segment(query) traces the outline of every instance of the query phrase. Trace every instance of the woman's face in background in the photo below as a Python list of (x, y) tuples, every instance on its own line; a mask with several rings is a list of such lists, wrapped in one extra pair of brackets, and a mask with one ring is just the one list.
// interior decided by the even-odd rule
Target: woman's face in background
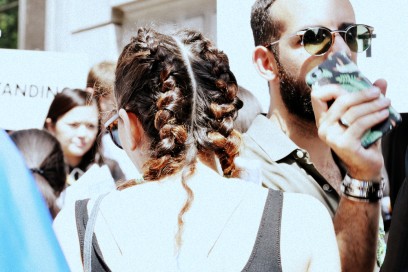
[(98, 131), (98, 110), (96, 104), (94, 104), (87, 106), (79, 106), (75, 107), (60, 117), (57, 121), (53, 129), (54, 136), (58, 139), (62, 147), (64, 154), (64, 156), (68, 164), (73, 167), (77, 166), (86, 152), (90, 150), (96, 139)]

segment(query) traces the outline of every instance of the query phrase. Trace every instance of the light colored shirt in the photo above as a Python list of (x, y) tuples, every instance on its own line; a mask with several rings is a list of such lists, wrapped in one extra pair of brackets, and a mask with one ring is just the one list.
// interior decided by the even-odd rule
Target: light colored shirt
[[(262, 115), (258, 115), (247, 132), (243, 136), (243, 144), (240, 151), (240, 157), (247, 160), (259, 160), (261, 171), (262, 184), (266, 187), (287, 192), (291, 192), (307, 194), (313, 196), (325, 205), (333, 219), (341, 198), (336, 191), (318, 171), (310, 160), (310, 157), (307, 151), (297, 146), (278, 126)], [(384, 240), (384, 227), (382, 218), (380, 215), (378, 244), (377, 251), (377, 263), (380, 267), (384, 259), (384, 254), (386, 246)], [(344, 176), (345, 170), (338, 161), (339, 168)], [(334, 153), (335, 160), (337, 158)]]
[(339, 195), (323, 176), (317, 170), (314, 166), (307, 151), (297, 146), (282, 130), (263, 115), (258, 115), (247, 132), (243, 136), (243, 144), (239, 155), (245, 159), (256, 159), (260, 161), (262, 182), (265, 187), (280, 190), (287, 192), (293, 192), (307, 194), (313, 196), (325, 205), (331, 216), (333, 218), (340, 199)]

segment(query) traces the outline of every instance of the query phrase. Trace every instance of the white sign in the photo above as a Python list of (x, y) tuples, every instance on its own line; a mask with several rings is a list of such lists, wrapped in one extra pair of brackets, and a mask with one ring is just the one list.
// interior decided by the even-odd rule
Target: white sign
[(53, 52), (18, 50), (0, 49), (0, 129), (15, 130), (34, 128), (42, 128), (50, 104), (57, 93), (62, 91), (65, 87), (85, 89), (86, 85), (86, 79), (89, 67), (87, 56), (82, 54), (74, 54)]

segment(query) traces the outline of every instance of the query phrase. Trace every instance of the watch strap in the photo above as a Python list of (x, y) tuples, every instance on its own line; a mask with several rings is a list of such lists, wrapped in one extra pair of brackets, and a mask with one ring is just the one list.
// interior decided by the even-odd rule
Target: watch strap
[(383, 197), (384, 181), (382, 180), (379, 182), (361, 180), (355, 179), (346, 174), (341, 185), (341, 191), (344, 196), (349, 199), (360, 202), (377, 202)]

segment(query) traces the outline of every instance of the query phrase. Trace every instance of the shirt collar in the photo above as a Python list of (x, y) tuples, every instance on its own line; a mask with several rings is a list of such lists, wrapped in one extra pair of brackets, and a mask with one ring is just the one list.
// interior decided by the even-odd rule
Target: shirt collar
[(273, 161), (278, 161), (288, 156), (295, 150), (301, 149), (281, 130), (281, 128), (266, 117), (262, 115), (258, 115), (254, 120), (250, 127), (246, 133), (250, 137), (266, 152)]

